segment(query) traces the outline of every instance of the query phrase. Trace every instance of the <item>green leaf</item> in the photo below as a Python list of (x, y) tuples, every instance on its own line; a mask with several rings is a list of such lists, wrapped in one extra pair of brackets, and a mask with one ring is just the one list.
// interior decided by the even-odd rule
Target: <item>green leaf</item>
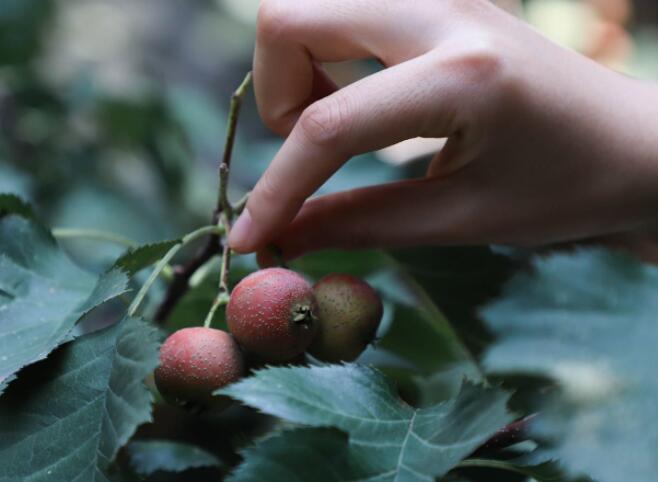
[(422, 409), (416, 409), (402, 402), (387, 379), (373, 368), (351, 364), (304, 368), (300, 367), (275, 368), (259, 371), (253, 376), (216, 392), (228, 395), (269, 414), (297, 423), (318, 427), (335, 427), (348, 433), (351, 458), (361, 467), (366, 467), (370, 476), (379, 480), (428, 480), (444, 474), (513, 418), (506, 410), (507, 395), (503, 391), (466, 384), (458, 396), (441, 404)]
[(140, 475), (149, 476), (157, 471), (180, 472), (193, 468), (204, 467), (221, 467), (221, 461), (212, 454), (200, 448), (185, 443), (163, 440), (132, 441), (127, 447), (127, 452), (131, 460), (131, 464)]
[(457, 395), (464, 380), (469, 380), (476, 383), (482, 379), (482, 375), (472, 363), (465, 360), (464, 361), (452, 363), (446, 363), (439, 369), (430, 375), (426, 376), (418, 375), (413, 376), (412, 379), (418, 391), (418, 397), (417, 404), (424, 407), (435, 404)]
[(658, 472), (658, 421), (656, 417), (658, 349), (658, 268), (643, 265), (625, 256), (601, 250), (588, 250), (570, 254), (562, 254), (534, 260), (532, 272), (515, 277), (506, 287), (504, 297), (486, 308), (482, 313), (489, 326), (498, 336), (498, 341), (486, 355), (485, 364), (489, 370), (497, 373), (546, 377), (555, 381), (560, 389), (543, 394), (536, 404), (541, 413), (532, 425), (534, 436), (548, 444), (547, 455), (561, 461), (572, 475), (587, 474), (601, 482), (628, 480), (636, 482), (654, 481)]
[(256, 480), (265, 480), (269, 482), (286, 482), (294, 480), (320, 482), (332, 482), (365, 480), (369, 477), (366, 469), (358, 465), (358, 461), (352, 460), (346, 435), (336, 430), (327, 429), (307, 428), (276, 433), (267, 437), (254, 446), (241, 451), (244, 461), (229, 477), (227, 482), (252, 482)]
[(472, 354), (478, 356), (490, 341), (490, 336), (486, 331), (477, 316), (477, 308), (497, 296), (502, 285), (509, 277), (515, 264), (510, 258), (494, 253), (488, 248), (447, 248), (428, 247), (392, 251), (392, 256), (399, 262), (402, 269), (423, 288), (431, 300), (445, 316), (461, 340)]
[(346, 273), (363, 277), (383, 268), (391, 265), (391, 260), (383, 252), (374, 250), (366, 251), (347, 251), (327, 250), (321, 252), (311, 253), (293, 261), (291, 265), (294, 270), (303, 272), (316, 280), (331, 273)]
[(177, 240), (170, 240), (143, 245), (138, 247), (129, 249), (114, 263), (114, 267), (118, 268), (122, 270), (131, 277), (143, 269), (159, 261), (169, 250), (172, 247), (180, 241), (178, 238)]
[(2, 482), (61, 481), (89, 481), (106, 480), (102, 473), (115, 456), (119, 448), (127, 442), (138, 425), (150, 419), (151, 395), (142, 380), (157, 366), (158, 335), (156, 330), (138, 319), (127, 319), (111, 327), (79, 338), (56, 351), (45, 361), (29, 368), (0, 400), (0, 478)]
[(411, 362), (421, 374), (429, 375), (449, 365), (465, 362), (464, 371), (475, 378), (479, 376), (477, 368), (471, 363), (467, 363), (468, 357), (446, 320), (438, 313), (435, 317), (419, 306), (413, 308), (399, 305), (394, 308), (393, 321), (387, 333), (376, 344), (377, 349), (384, 349), (401, 357)]
[[(393, 320), (389, 328), (376, 343), (372, 354), (390, 353), (412, 364), (417, 372), (412, 382), (418, 387), (420, 405), (435, 403), (458, 394), (463, 378), (478, 382), (482, 380), (482, 375), (473, 357), (457, 335), (453, 327), (443, 314), (428, 291), (430, 286), (421, 285), (407, 274), (398, 272), (394, 277), (390, 274), (374, 278), (379, 284), (379, 289), (389, 299), (396, 302), (393, 312)], [(429, 381), (436, 373), (440, 380)], [(391, 296), (395, 291), (399, 294)]]
[(117, 270), (112, 270), (99, 277), (84, 271), (71, 262), (59, 248), (50, 234), (42, 227), (24, 218), (12, 215), (0, 219), (0, 393), (22, 367), (44, 358), (55, 348), (71, 338), (71, 331), (77, 321), (95, 307), (125, 292), (128, 280), (125, 274)]

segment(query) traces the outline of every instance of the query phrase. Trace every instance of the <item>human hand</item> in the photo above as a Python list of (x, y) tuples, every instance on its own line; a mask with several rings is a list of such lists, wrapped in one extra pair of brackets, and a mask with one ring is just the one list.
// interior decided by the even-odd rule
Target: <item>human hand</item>
[[(231, 231), (229, 242), (238, 252), (256, 251), (273, 241), (288, 259), (315, 249), (385, 247), (430, 244), (485, 244), (537, 245), (633, 229), (655, 220), (658, 194), (658, 95), (654, 85), (627, 78), (548, 41), (528, 26), (484, 0), (316, 0), (309, 2), (289, 0), (265, 0), (260, 6), (254, 75), (257, 104), (266, 124), (287, 139), (256, 186), (244, 212)], [(448, 143), (432, 162), (427, 177), (307, 199), (352, 156), (416, 137), (448, 137)], [(322, 70), (321, 63), (373, 57), (378, 59), (388, 68), (339, 90)]]

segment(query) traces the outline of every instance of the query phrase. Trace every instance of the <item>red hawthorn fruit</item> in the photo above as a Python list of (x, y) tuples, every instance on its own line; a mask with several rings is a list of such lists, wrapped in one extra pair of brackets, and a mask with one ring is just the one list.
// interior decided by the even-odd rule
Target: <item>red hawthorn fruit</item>
[(305, 352), (311, 342), (316, 330), (316, 322), (315, 315), (316, 305), (311, 284), (297, 273), (283, 268), (269, 268), (252, 273), (241, 281), (233, 290), (227, 309), (227, 321), (229, 329), (237, 341), (249, 352), (257, 355), (266, 362), (274, 363), (290, 360)]
[(167, 402), (190, 409), (198, 410), (209, 409), (221, 410), (230, 404), (230, 398), (212, 395), (214, 391), (240, 379), (245, 371), (243, 356), (237, 343), (231, 335), (221, 330), (202, 327), (192, 327), (179, 330), (167, 338), (160, 350), (160, 366), (155, 370), (154, 377), (157, 388)]
[(331, 274), (320, 280), (313, 288), (317, 303), (318, 331), (308, 353), (320, 360), (328, 362), (353, 361), (360, 355), (373, 340), (383, 315), (383, 307), (381, 299), (375, 290), (366, 282), (356, 277), (346, 274)]

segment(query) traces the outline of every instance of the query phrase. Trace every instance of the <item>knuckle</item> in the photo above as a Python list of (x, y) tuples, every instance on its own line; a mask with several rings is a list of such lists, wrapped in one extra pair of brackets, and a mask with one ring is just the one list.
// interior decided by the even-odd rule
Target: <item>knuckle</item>
[(499, 75), (503, 66), (503, 60), (501, 55), (489, 41), (485, 41), (473, 46), (459, 57), (458, 61), (460, 65), (462, 74), (469, 80), (480, 83), (484, 82), (488, 83), (496, 79)]
[(335, 145), (342, 138), (349, 127), (347, 126), (348, 114), (349, 109), (346, 100), (342, 97), (338, 96), (333, 98), (329, 98), (316, 102), (304, 110), (299, 120), (299, 127), (304, 137), (312, 144), (320, 146), (340, 147)]
[(447, 59), (448, 67), (457, 74), (463, 85), (478, 92), (483, 89), (487, 89), (487, 97), (492, 98), (508, 92), (513, 89), (515, 84), (505, 52), (506, 48), (503, 42), (492, 38), (480, 36), (477, 40), (469, 42), (469, 47), (456, 53)]
[(262, 0), (259, 7), (257, 17), (257, 32), (260, 37), (271, 40), (279, 38), (287, 32), (291, 25), (291, 19), (295, 18), (289, 11), (286, 0)]

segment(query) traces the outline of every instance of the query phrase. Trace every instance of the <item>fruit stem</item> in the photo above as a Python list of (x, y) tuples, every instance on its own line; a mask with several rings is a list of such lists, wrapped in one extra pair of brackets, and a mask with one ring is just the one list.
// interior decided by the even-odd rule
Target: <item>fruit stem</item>
[(187, 234), (176, 244), (160, 259), (142, 287), (136, 295), (128, 309), (128, 317), (134, 316), (149, 290), (152, 286), (157, 278), (182, 247), (200, 238), (209, 234), (219, 235), (223, 233), (223, 229), (219, 226), (214, 225), (210, 225), (198, 229)]
[(211, 325), (214, 317), (217, 310), (220, 306), (224, 306), (228, 304), (230, 298), (227, 293), (222, 293), (224, 294), (220, 294), (214, 298), (212, 305), (204, 321), (204, 327), (209, 328)]

